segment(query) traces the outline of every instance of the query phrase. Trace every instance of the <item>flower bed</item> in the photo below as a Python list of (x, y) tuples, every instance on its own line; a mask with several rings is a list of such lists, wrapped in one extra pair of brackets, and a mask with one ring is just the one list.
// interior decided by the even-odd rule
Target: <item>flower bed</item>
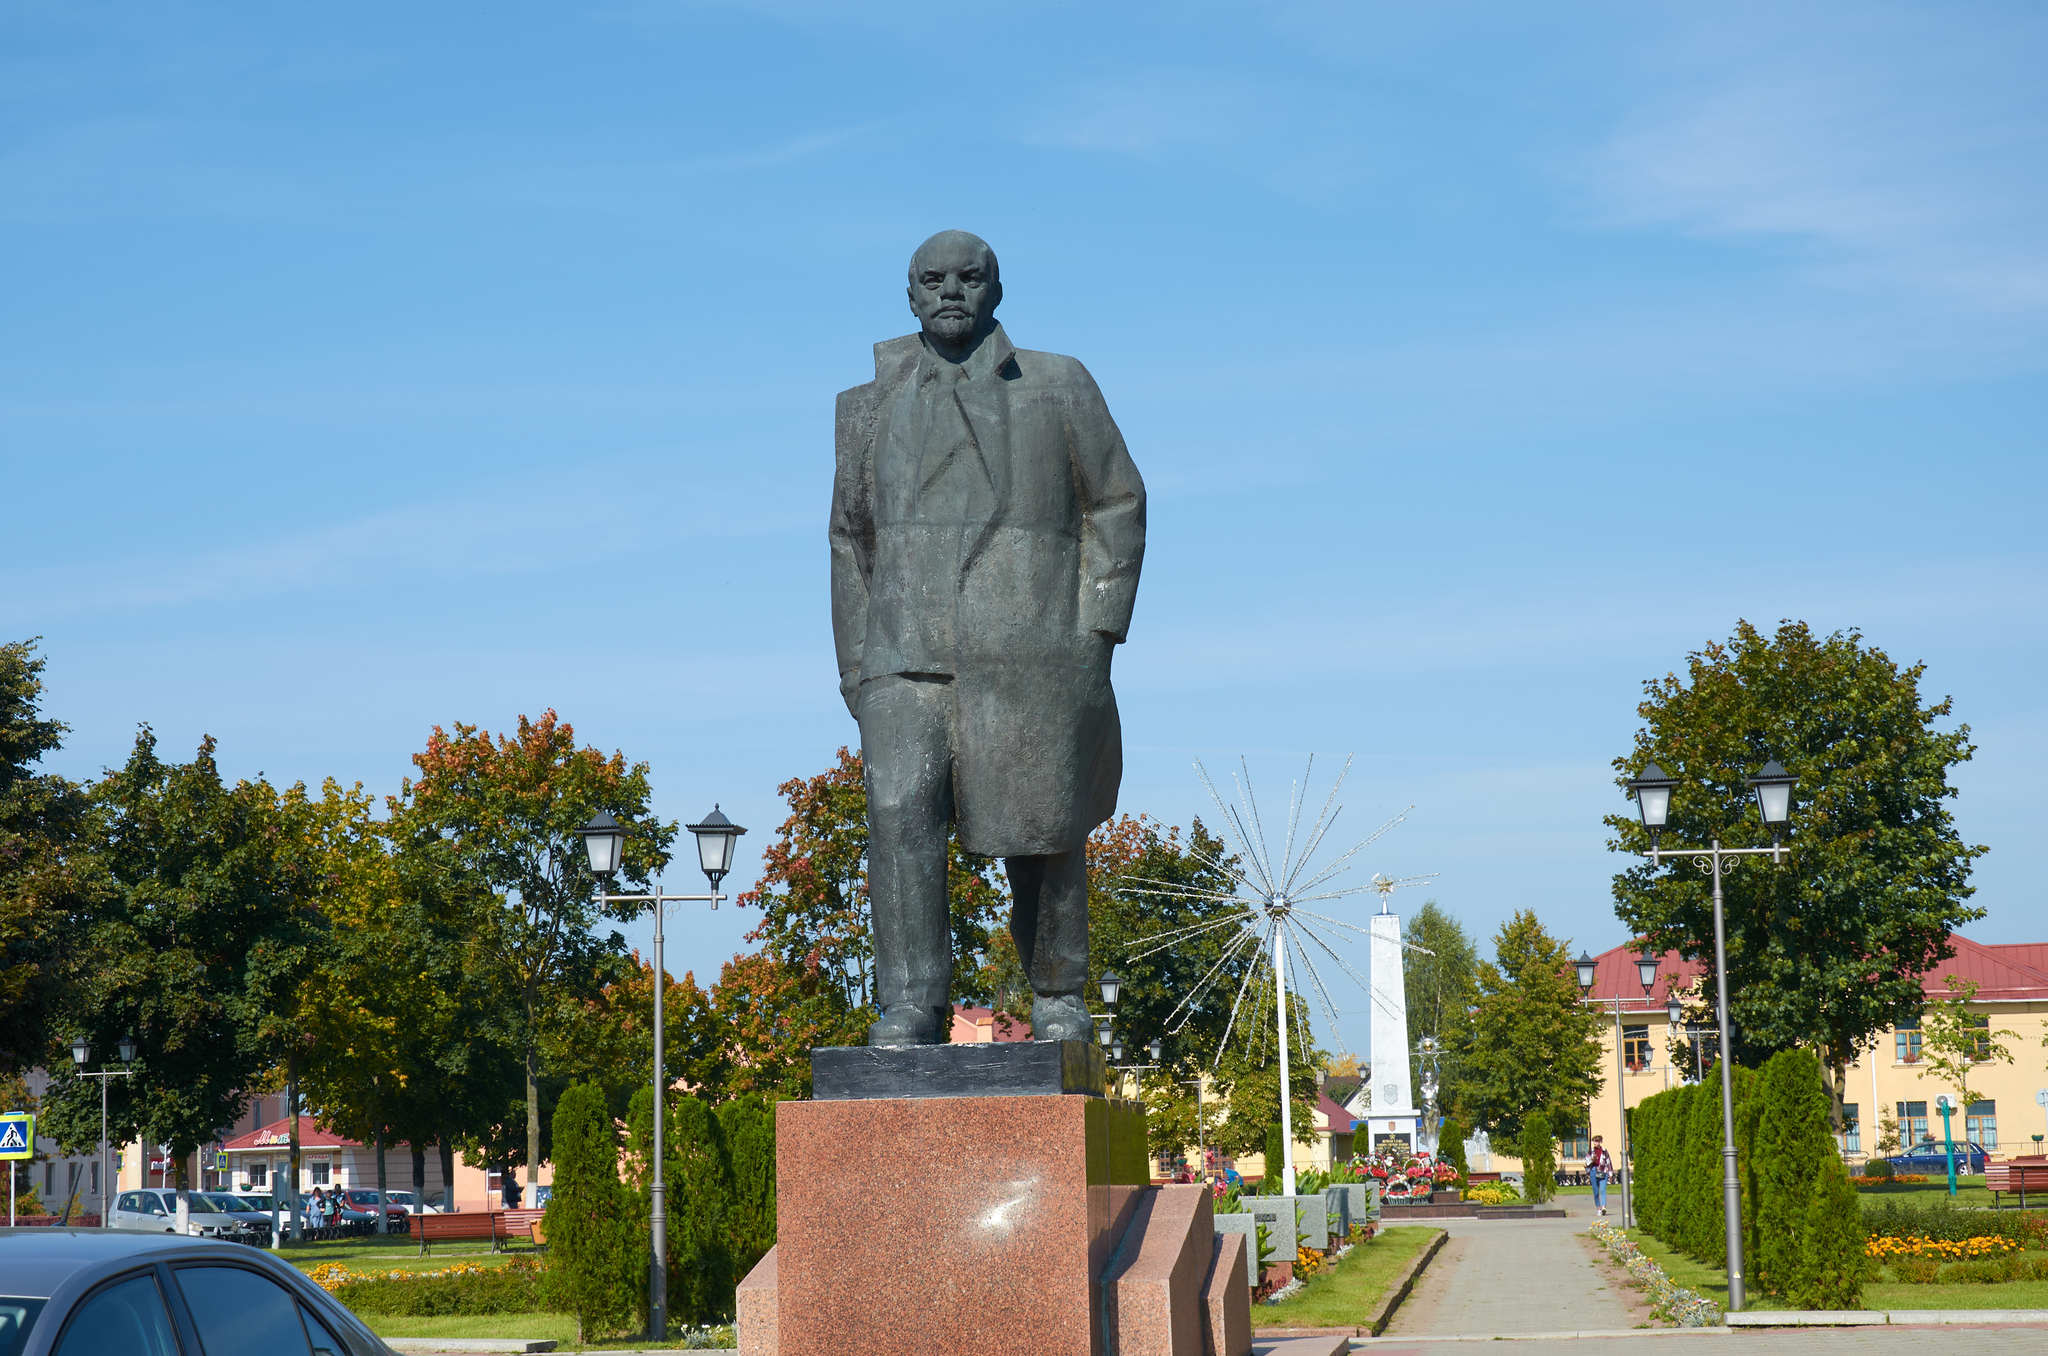
[(1644, 1289), (1650, 1300), (1653, 1313), (1681, 1327), (1705, 1327), (1720, 1324), (1723, 1311), (1713, 1299), (1678, 1285), (1621, 1230), (1604, 1221), (1595, 1221), (1590, 1230), (1592, 1235)]
[(1929, 1238), (1923, 1235), (1904, 1237), (1881, 1235), (1866, 1239), (1866, 1256), (1883, 1261), (1902, 1256), (1926, 1257), (1944, 1261), (1962, 1261), (2003, 1255), (2019, 1251), (2021, 1245), (2010, 1237), (1981, 1235), (1958, 1240)]
[(1521, 1193), (1510, 1183), (1483, 1183), (1463, 1189), (1462, 1196), (1465, 1201), (1490, 1206), (1497, 1206), (1521, 1203)]
[(540, 1312), (545, 1306), (542, 1293), (543, 1265), (535, 1258), (516, 1258), (502, 1266), (486, 1267), (471, 1263), (459, 1263), (427, 1272), (356, 1272), (337, 1262), (314, 1267), (307, 1276), (358, 1314), (421, 1316)]
[(1884, 1176), (1868, 1175), (1854, 1175), (1849, 1180), (1858, 1187), (1882, 1186), (1900, 1184), (1925, 1184), (1931, 1180), (1928, 1174), (1896, 1173)]

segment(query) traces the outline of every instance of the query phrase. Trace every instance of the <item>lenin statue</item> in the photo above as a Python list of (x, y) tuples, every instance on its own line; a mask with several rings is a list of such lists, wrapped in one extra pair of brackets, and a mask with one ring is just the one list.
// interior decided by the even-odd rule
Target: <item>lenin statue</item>
[(1121, 732), (1110, 679), (1112, 649), (1127, 636), (1146, 533), (1144, 486), (1094, 380), (1075, 358), (1014, 348), (994, 314), (1003, 294), (995, 254), (978, 236), (949, 230), (924, 241), (910, 260), (908, 298), (921, 332), (875, 345), (875, 380), (839, 394), (836, 413), (836, 472), (830, 522), (832, 612), (842, 695), (860, 728), (867, 797), (876, 994), (882, 1014), (870, 1030), (869, 1045), (904, 1046), (948, 1040), (953, 961), (946, 880), (949, 824), (969, 851), (1004, 858), (1013, 897), (1012, 934), (1034, 993), (1033, 1032), (1038, 1040), (1087, 1039), (1088, 929), (1084, 839), (1113, 813), (1121, 772)]

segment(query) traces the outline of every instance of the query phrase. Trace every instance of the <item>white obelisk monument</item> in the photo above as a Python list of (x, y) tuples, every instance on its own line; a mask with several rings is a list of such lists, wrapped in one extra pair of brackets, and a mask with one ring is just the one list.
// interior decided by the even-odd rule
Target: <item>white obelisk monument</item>
[(1383, 893), (1381, 912), (1371, 918), (1370, 967), (1371, 1000), (1370, 1031), (1371, 1100), (1367, 1122), (1367, 1142), (1358, 1149), (1377, 1148), (1388, 1138), (1398, 1139), (1409, 1149), (1419, 1148), (1422, 1112), (1417, 1108), (1412, 1084), (1403, 972), (1403, 950), (1399, 917), (1392, 913)]

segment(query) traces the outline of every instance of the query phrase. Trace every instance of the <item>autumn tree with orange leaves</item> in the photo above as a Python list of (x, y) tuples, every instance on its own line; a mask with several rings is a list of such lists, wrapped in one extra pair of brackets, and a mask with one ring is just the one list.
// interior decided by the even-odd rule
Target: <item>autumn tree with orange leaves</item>
[[(771, 986), (795, 985), (792, 996), (814, 982), (835, 992), (846, 1013), (865, 1013), (858, 1026), (872, 1019), (872, 926), (867, 889), (867, 808), (860, 755), (841, 746), (833, 767), (813, 777), (793, 779), (777, 788), (792, 810), (763, 856), (763, 870), (756, 888), (739, 896), (739, 905), (762, 909), (762, 920), (747, 937), (790, 973)], [(1006, 934), (1008, 894), (995, 860), (964, 852), (955, 838), (950, 841), (949, 894), (955, 963), (954, 997), (965, 1002), (988, 1002), (997, 996), (1006, 949), (1014, 968), (1014, 951)], [(838, 1023), (818, 1010), (814, 1018), (824, 1028)], [(766, 973), (755, 971), (748, 982), (766, 981)]]
[(602, 920), (628, 921), (642, 906), (628, 903), (600, 908), (578, 831), (597, 810), (609, 811), (628, 831), (621, 874), (640, 892), (666, 862), (677, 827), (651, 815), (647, 765), (576, 744), (573, 728), (550, 708), (537, 719), (519, 718), (516, 734), (494, 736), (476, 726), (457, 723), (451, 733), (436, 725), (425, 750), (413, 757), (420, 776), (406, 781), (390, 803), (394, 837), (428, 833), (444, 841), (457, 868), (484, 884), (501, 901), (481, 939), (485, 957), (514, 995), (519, 1019), (518, 1044), (523, 1051), (527, 1181), (533, 1184), (542, 1158), (541, 1051), (545, 1028), (562, 998), (596, 992), (612, 963), (625, 954), (621, 934), (597, 935)]

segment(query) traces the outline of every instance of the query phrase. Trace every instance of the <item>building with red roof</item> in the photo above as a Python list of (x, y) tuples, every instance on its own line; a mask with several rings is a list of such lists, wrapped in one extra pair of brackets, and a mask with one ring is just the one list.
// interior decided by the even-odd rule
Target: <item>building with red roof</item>
[[(2048, 1136), (2048, 1108), (2036, 1099), (2048, 1085), (2038, 1054), (2048, 1027), (2048, 943), (1983, 944), (1957, 933), (1949, 935), (1955, 954), (1923, 976), (1922, 989), (1928, 1003), (1951, 998), (1950, 978), (1978, 985), (1972, 1007), (1992, 1030), (2013, 1033), (1999, 1039), (2015, 1055), (2012, 1061), (1986, 1061), (1971, 1082), (1973, 1101), (1954, 1122), (1955, 1137), (1976, 1140), (1995, 1156), (2040, 1152), (2039, 1136)], [(1646, 996), (1637, 974), (1638, 947), (1624, 945), (1598, 954), (1590, 997), (1608, 1017), (1601, 1026), (1603, 1086), (1585, 1125), (1571, 1127), (1561, 1146), (1565, 1160), (1583, 1159), (1591, 1134), (1602, 1134), (1611, 1149), (1618, 1145), (1621, 1104), (1631, 1105), (1684, 1079), (1671, 1054), (1693, 1039), (1712, 1040), (1712, 1017), (1702, 1002), (1694, 1004), (1691, 1021), (1705, 1023), (1706, 1030), (1673, 1030), (1666, 1011), (1669, 995), (1695, 996), (1704, 966), (1669, 952), (1660, 958), (1655, 982)], [(1844, 1110), (1847, 1130), (1840, 1138), (1844, 1156), (1856, 1161), (1872, 1155), (1889, 1122), (1899, 1140), (1909, 1145), (1942, 1133), (1936, 1100), (1944, 1091), (1921, 1058), (1921, 1028), (1919, 1019), (1888, 1030), (1848, 1068)], [(1614, 1049), (1618, 1025), (1623, 1049), (1623, 1072), (1617, 1097)]]

